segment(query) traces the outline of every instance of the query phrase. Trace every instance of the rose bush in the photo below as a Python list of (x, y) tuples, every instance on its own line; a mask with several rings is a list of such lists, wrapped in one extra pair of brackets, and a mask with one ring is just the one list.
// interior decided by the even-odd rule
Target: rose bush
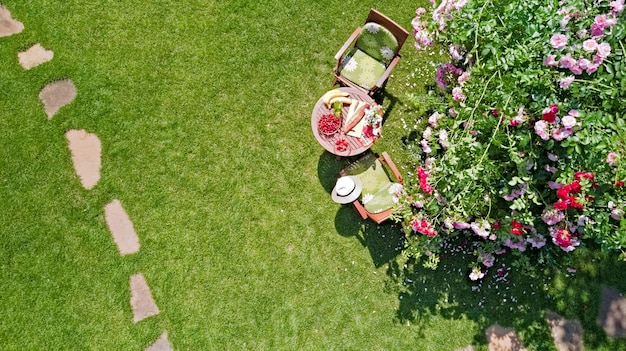
[(395, 219), (403, 222), (407, 235), (407, 255), (411, 257), (428, 256), (426, 266), (435, 267), (444, 242), (451, 237), (465, 234), (473, 243), (476, 264), (469, 270), (471, 280), (482, 278), (497, 256), (512, 251), (520, 257), (532, 251), (543, 257), (559, 258), (586, 243), (596, 243), (602, 250), (623, 252), (626, 246), (625, 191), (623, 186), (626, 175), (624, 146), (626, 109), (622, 102), (626, 95), (625, 27), (621, 19), (625, 1), (573, 0), (569, 1), (539, 0), (512, 2), (505, 0), (445, 0), (438, 4), (432, 0), (433, 9), (418, 9), (413, 23), (416, 49), (423, 50), (433, 45), (446, 48), (451, 60), (438, 68), (436, 89), (447, 103), (445, 108), (434, 106), (426, 116), (416, 116), (419, 147), (413, 156), (419, 161), (414, 174), (406, 179), (406, 192)]

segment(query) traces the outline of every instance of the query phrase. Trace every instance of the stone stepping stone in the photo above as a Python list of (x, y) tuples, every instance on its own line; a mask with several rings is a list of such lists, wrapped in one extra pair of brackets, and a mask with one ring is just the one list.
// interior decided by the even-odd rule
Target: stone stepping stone
[(513, 329), (507, 328), (495, 324), (486, 329), (486, 334), (488, 342), (488, 351), (525, 351), (521, 342)]
[(159, 314), (160, 312), (151, 294), (150, 289), (145, 279), (141, 273), (137, 273), (130, 277), (130, 287), (131, 297), (130, 301), (133, 312), (133, 321), (136, 323), (146, 318)]
[(4, 37), (19, 33), (24, 29), (23, 23), (12, 18), (10, 11), (4, 6), (0, 5), (0, 37)]
[(612, 338), (621, 338), (626, 337), (626, 299), (614, 288), (604, 288), (602, 294), (602, 299), (597, 323), (605, 330), (606, 334)]
[(147, 347), (144, 351), (173, 351), (173, 349), (171, 345), (168, 340), (168, 335), (166, 330), (151, 346)]
[(581, 323), (576, 320), (567, 320), (561, 316), (551, 311), (546, 311), (546, 319), (551, 331), (552, 336), (555, 342), (555, 345), (558, 351), (584, 351), (583, 336), (582, 338), (583, 331)]
[(90, 190), (97, 184), (100, 178), (101, 160), (101, 142), (97, 136), (84, 130), (75, 130), (73, 129), (66, 132), (65, 136), (68, 141), (68, 147), (69, 147), (74, 168), (84, 188)]
[(71, 79), (63, 79), (65, 80), (56, 81), (48, 84), (43, 88), (39, 94), (39, 98), (43, 102), (45, 111), (50, 120), (58, 111), (62, 107), (70, 103), (76, 98), (77, 91), (75, 86)]
[(121, 255), (124, 255), (136, 253), (140, 249), (139, 239), (134, 229), (134, 227), (130, 219), (123, 208), (121, 202), (116, 199), (105, 206), (105, 218), (111, 233)]
[(18, 60), (20, 64), (24, 69), (28, 70), (49, 61), (53, 59), (54, 54), (52, 50), (47, 50), (38, 43), (29, 48), (28, 50), (18, 53)]

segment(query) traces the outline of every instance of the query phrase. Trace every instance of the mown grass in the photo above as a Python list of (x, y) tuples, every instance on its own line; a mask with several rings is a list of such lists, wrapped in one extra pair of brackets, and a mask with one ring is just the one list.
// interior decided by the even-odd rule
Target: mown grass
[[(479, 298), (456, 270), (418, 273), (434, 295), (422, 296), (416, 291), (423, 286), (395, 282), (393, 261), (401, 244), (401, 230), (391, 224), (377, 226), (360, 220), (351, 208), (334, 204), (328, 196), (338, 172), (349, 160), (338, 160), (321, 149), (310, 132), (310, 112), (317, 98), (329, 88), (333, 55), (356, 26), (361, 24), (371, 6), (379, 9), (409, 29), (416, 3), (392, 1), (289, 1), (284, 3), (150, 0), (146, 1), (10, 1), (3, 2), (26, 27), (23, 33), (0, 39), (0, 112), (0, 151), (0, 227), (3, 233), (0, 254), (0, 342), (2, 349), (92, 349), (135, 350), (147, 347), (166, 329), (175, 349), (336, 350), (452, 350), (472, 344), (485, 347), (484, 328), (502, 317), (501, 310), (485, 310), (478, 305), (460, 304), (450, 314), (436, 307), (435, 300), (446, 293), (471, 302)], [(383, 137), (374, 151), (389, 150), (402, 166), (411, 160), (402, 150), (402, 118), (412, 118), (403, 97), (407, 92), (423, 88), (422, 73), (431, 70), (431, 56), (418, 56), (409, 40), (403, 50), (404, 58), (388, 85), (384, 101), (388, 116)], [(103, 144), (102, 179), (92, 191), (83, 190), (74, 172), (64, 133), (74, 127), (98, 134)], [(139, 253), (121, 258), (104, 222), (103, 206), (113, 199), (120, 199), (132, 220), (142, 243)], [(78, 88), (78, 98), (48, 121), (36, 94), (47, 82), (70, 77)], [(162, 313), (133, 325), (128, 286), (130, 274), (142, 272)], [(18, 65), (17, 54), (36, 42), (55, 52), (53, 61), (26, 72)], [(499, 323), (524, 327), (541, 320), (541, 311), (551, 303), (537, 300), (537, 312), (516, 323), (506, 318)], [(549, 340), (544, 328), (528, 337)], [(599, 347), (608, 342), (598, 336)]]

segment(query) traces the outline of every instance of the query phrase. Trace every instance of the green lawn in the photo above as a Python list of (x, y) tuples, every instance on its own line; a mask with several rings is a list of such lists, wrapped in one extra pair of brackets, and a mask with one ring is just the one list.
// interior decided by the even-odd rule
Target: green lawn
[[(549, 345), (550, 338), (542, 318), (543, 308), (551, 308), (577, 319), (578, 309), (559, 308), (556, 300), (573, 301), (580, 295), (553, 290), (555, 298), (525, 299), (522, 309), (508, 315), (496, 294), (482, 307), (466, 278), (455, 269), (417, 272), (419, 285), (395, 280), (393, 260), (401, 243), (400, 227), (363, 222), (350, 207), (333, 204), (329, 194), (338, 172), (349, 160), (337, 160), (318, 145), (310, 130), (310, 114), (316, 100), (330, 87), (334, 54), (357, 25), (361, 25), (371, 6), (383, 11), (408, 29), (416, 7), (429, 1), (292, 1), (283, 2), (189, 0), (141, 0), (87, 2), (75, 0), (4, 0), (4, 4), (26, 27), (22, 33), (0, 39), (0, 222), (2, 245), (0, 251), (0, 343), (2, 350), (143, 350), (166, 329), (176, 350), (454, 350), (472, 344), (485, 348), (484, 329), (494, 322), (518, 328), (528, 344)], [(373, 149), (388, 152), (403, 165), (410, 160), (401, 147), (402, 119), (414, 118), (402, 99), (409, 91), (423, 89), (422, 73), (434, 70), (427, 62), (438, 56), (418, 56), (409, 38), (402, 52), (404, 57), (388, 85), (384, 105), (388, 113), (384, 137)], [(103, 144), (102, 179), (93, 190), (83, 190), (74, 171), (64, 134), (73, 127), (97, 134)], [(118, 198), (133, 222), (142, 246), (137, 254), (121, 257), (104, 221), (103, 206)], [(45, 83), (71, 77), (79, 91), (76, 100), (48, 121), (37, 95)], [(134, 325), (130, 306), (129, 275), (142, 271), (162, 313)], [(55, 53), (53, 60), (27, 72), (19, 66), (16, 55), (37, 42)], [(596, 348), (617, 349), (594, 325), (597, 301), (590, 299), (591, 313), (584, 321)], [(624, 291), (623, 263), (614, 263), (601, 277), (589, 275), (593, 285), (605, 281)], [(599, 284), (591, 290), (592, 298), (599, 296)], [(449, 263), (467, 269), (463, 261)], [(448, 293), (449, 303), (439, 301)]]

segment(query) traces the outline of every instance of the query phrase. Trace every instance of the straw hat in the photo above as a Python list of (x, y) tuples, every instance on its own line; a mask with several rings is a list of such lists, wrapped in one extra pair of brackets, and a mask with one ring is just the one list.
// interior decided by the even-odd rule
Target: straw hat
[(341, 204), (345, 204), (350, 203), (359, 198), (362, 190), (362, 184), (361, 180), (357, 177), (351, 176), (343, 176), (338, 179), (334, 188), (331, 193), (332, 199), (336, 202)]

